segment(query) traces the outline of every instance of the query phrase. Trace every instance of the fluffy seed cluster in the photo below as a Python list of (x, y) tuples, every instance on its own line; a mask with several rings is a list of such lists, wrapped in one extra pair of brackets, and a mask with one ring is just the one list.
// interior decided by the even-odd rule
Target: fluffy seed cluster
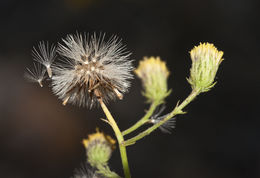
[(105, 103), (109, 100), (117, 98), (122, 99), (123, 95), (128, 89), (130, 85), (128, 79), (132, 78), (132, 61), (129, 60), (130, 53), (126, 51), (120, 40), (115, 36), (111, 37), (106, 43), (104, 40), (105, 36), (103, 35), (96, 36), (95, 34), (91, 36), (78, 34), (76, 35), (68, 35), (67, 38), (63, 39), (63, 43), (58, 45), (58, 53), (62, 56), (61, 63), (57, 64), (53, 68), (54, 75), (52, 81), (53, 92), (63, 100), (63, 104), (72, 103), (81, 106), (88, 106), (92, 107), (100, 97)]
[[(52, 82), (51, 86), (54, 93), (63, 101), (63, 105), (70, 103), (80, 106), (92, 107), (100, 99), (105, 102), (116, 99), (117, 98), (122, 99), (125, 92), (127, 92), (130, 85), (130, 79), (134, 76), (131, 74), (132, 68), (132, 62), (129, 58), (130, 54), (126, 49), (119, 38), (114, 36), (105, 41), (105, 34), (95, 35), (77, 34), (75, 35), (69, 35), (59, 43), (57, 48), (54, 46), (41, 41), (37, 48), (32, 49), (33, 59), (37, 62), (32, 70), (27, 69), (26, 77), (29, 81), (38, 82), (41, 87), (43, 86), (43, 81), (46, 77), (45, 74), (47, 70), (48, 75)], [(55, 63), (53, 60), (58, 59)]]

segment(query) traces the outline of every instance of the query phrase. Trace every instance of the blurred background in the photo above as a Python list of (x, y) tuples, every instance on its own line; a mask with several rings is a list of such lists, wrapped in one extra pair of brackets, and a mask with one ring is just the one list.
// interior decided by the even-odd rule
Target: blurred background
[[(96, 108), (91, 110), (70, 105), (62, 106), (61, 102), (52, 93), (46, 81), (42, 89), (36, 84), (28, 83), (23, 77), (26, 67), (32, 67), (31, 49), (42, 40), (53, 42), (58, 42), (68, 34), (79, 32), (106, 32), (108, 36), (115, 34), (119, 36), (132, 54), (131, 58), (135, 60), (135, 67), (143, 56), (159, 56), (166, 61), (171, 73), (169, 80), (169, 88), (174, 89), (171, 95), (167, 100), (167, 108), (165, 113), (169, 112), (175, 105), (178, 100), (184, 100), (191, 90), (186, 80), (189, 75), (190, 62), (189, 51), (201, 42), (210, 42), (215, 44), (217, 48), (224, 51), (224, 60), (217, 75), (217, 84), (210, 92), (202, 94), (185, 109), (189, 113), (177, 117), (176, 127), (171, 134), (163, 134), (158, 130), (132, 146), (128, 147), (129, 162), (133, 178), (141, 178), (145, 177), (160, 178), (260, 178), (260, 147), (259, 92), (260, 38), (259, 13), (260, 3), (256, 0), (176, 0), (162, 1), (156, 0), (120, 0), (116, 1), (96, 0), (68, 0), (42, 1), (0, 0), (0, 16), (1, 22), (0, 37), (0, 178), (68, 178), (72, 176), (75, 168), (79, 168), (85, 160), (85, 150), (80, 141), (89, 134), (94, 132), (96, 127), (108, 134), (113, 135), (111, 128), (99, 119), (105, 117), (100, 108)], [(141, 82), (135, 78), (129, 93), (125, 95), (124, 100), (110, 103), (109, 107), (122, 131), (142, 117), (145, 111), (149, 106), (145, 104), (144, 99), (141, 94)], [(114, 153), (110, 161), (111, 169), (123, 176), (123, 173), (118, 148)]]

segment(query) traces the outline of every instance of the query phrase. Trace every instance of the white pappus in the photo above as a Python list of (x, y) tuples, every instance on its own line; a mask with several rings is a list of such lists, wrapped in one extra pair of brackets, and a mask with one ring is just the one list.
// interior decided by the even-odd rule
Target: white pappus
[(31, 82), (35, 82), (39, 84), (42, 88), (43, 86), (42, 82), (45, 78), (46, 69), (39, 63), (33, 63), (34, 67), (31, 71), (29, 68), (26, 68), (27, 70), (25, 73), (24, 77), (29, 81)]
[(52, 68), (54, 74), (52, 78), (52, 90), (63, 101), (63, 105), (70, 103), (82, 106), (92, 107), (100, 99), (106, 102), (112, 99), (113, 100), (117, 98), (122, 99), (123, 93), (127, 92), (130, 85), (129, 79), (133, 77), (131, 73), (132, 69), (132, 62), (129, 58), (130, 54), (122, 44), (120, 39), (114, 35), (105, 42), (105, 34), (98, 35), (94, 34), (90, 36), (85, 34), (77, 34), (75, 35), (68, 35), (58, 46), (57, 52), (61, 57), (60, 62), (55, 64)]
[(104, 178), (95, 172), (97, 171), (92, 170), (94, 169), (92, 168), (86, 163), (87, 164), (82, 164), (81, 168), (75, 170), (74, 172), (74, 176), (70, 178)]
[(38, 46), (38, 51), (36, 47), (33, 47), (32, 53), (33, 59), (34, 60), (37, 62), (38, 62), (45, 66), (49, 77), (51, 78), (52, 77), (52, 73), (51, 66), (56, 56), (56, 47), (53, 45), (50, 46), (48, 42), (42, 42), (44, 41), (40, 42)]
[[(165, 105), (163, 105), (158, 107), (157, 106), (157, 111), (155, 111), (155, 115), (154, 113), (149, 120), (149, 123), (156, 124), (158, 123), (166, 117), (167, 117), (168, 114), (161, 116), (160, 116), (161, 114), (165, 109), (166, 108)], [(163, 133), (167, 133), (169, 134), (171, 133), (171, 129), (175, 128), (176, 120), (175, 118), (172, 118), (170, 119), (160, 126), (159, 128)]]

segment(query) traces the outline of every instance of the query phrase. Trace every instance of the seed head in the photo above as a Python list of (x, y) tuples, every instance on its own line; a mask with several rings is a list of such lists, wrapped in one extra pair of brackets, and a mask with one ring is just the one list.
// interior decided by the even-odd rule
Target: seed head
[(132, 78), (131, 69), (132, 71), (132, 61), (129, 60), (130, 53), (126, 51), (120, 40), (115, 36), (113, 36), (105, 43), (105, 35), (100, 34), (99, 37), (95, 34), (91, 36), (85, 35), (77, 34), (75, 35), (68, 35), (58, 47), (58, 52), (62, 57), (61, 62), (56, 64), (53, 68), (54, 75), (52, 81), (53, 92), (63, 100), (63, 104), (72, 103), (81, 106), (87, 106), (91, 107), (101, 98), (106, 103), (108, 100), (117, 98), (122, 99), (123, 93), (127, 92), (130, 85), (128, 80)]

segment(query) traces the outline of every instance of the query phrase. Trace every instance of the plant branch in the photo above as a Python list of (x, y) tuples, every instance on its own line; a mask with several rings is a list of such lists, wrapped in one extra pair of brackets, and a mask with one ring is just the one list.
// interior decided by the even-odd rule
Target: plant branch
[(125, 178), (131, 178), (130, 170), (129, 168), (127, 155), (126, 148), (122, 143), (124, 142), (124, 140), (123, 136), (114, 119), (110, 112), (106, 106), (103, 102), (102, 99), (99, 99), (100, 104), (111, 126), (112, 127), (115, 134), (117, 138), (119, 146), (120, 153), (125, 176)]
[(122, 132), (123, 136), (128, 134), (134, 131), (144, 124), (146, 123), (153, 113), (156, 108), (160, 103), (155, 101), (150, 105), (150, 107), (146, 114), (137, 122), (132, 126), (126, 130)]
[(184, 112), (182, 110), (185, 106), (189, 104), (192, 100), (194, 100), (197, 95), (199, 95), (200, 91), (198, 90), (193, 90), (189, 96), (179, 105), (177, 104), (176, 106), (171, 113), (169, 113), (166, 117), (156, 124), (155, 124), (146, 130), (142, 132), (136, 136), (123, 142), (124, 147), (125, 146), (128, 146), (133, 144), (137, 141), (148, 135), (159, 127), (167, 121), (175, 116), (179, 114), (184, 114)]

